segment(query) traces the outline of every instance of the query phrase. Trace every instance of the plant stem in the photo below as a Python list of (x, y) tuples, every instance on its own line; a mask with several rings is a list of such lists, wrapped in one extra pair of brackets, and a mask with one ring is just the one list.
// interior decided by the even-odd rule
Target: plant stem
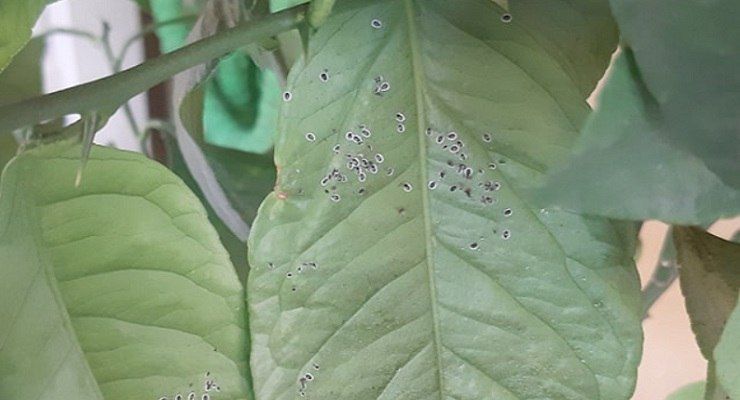
[(642, 292), (643, 302), (643, 319), (648, 317), (649, 310), (652, 306), (677, 278), (679, 265), (678, 266), (676, 252), (672, 237), (672, 231), (669, 229), (664, 240), (658, 262), (648, 282)]
[(70, 114), (80, 114), (94, 110), (117, 108), (129, 99), (178, 73), (221, 56), (246, 45), (297, 27), (304, 19), (306, 6), (299, 6), (264, 17), (222, 32), (114, 75), (85, 84), (20, 102), (0, 107), (0, 132), (11, 132), (17, 129)]

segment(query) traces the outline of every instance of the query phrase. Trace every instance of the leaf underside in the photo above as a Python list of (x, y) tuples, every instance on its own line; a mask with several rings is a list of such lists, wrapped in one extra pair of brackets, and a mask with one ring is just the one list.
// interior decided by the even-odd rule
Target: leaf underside
[(248, 381), (246, 361), (247, 345), (242, 288), (214, 231), (208, 224), (204, 209), (180, 180), (163, 167), (137, 154), (94, 147), (80, 188), (73, 185), (81, 148), (65, 141), (31, 150), (16, 158), (5, 170), (0, 188), (0, 318), (4, 321), (0, 326), (0, 398), (19, 400), (46, 399), (156, 399), (194, 392), (200, 397), (206, 380), (215, 380), (221, 389), (216, 399), (247, 399)]
[(252, 344), (251, 363), (257, 400), (305, 398), (314, 399), (627, 399), (631, 395), (641, 345), (639, 287), (631, 256), (635, 244), (631, 225), (534, 207), (517, 194), (537, 184), (544, 170), (565, 157), (588, 110), (584, 100), (604, 70), (617, 39), (605, 2), (510, 2), (511, 21), (501, 20), (503, 10), (491, 1), (396, 0), (372, 1), (339, 1), (328, 21), (311, 38), (308, 56), (291, 71), (276, 140), (277, 187), (261, 207), (250, 238), (250, 272), (248, 290)]

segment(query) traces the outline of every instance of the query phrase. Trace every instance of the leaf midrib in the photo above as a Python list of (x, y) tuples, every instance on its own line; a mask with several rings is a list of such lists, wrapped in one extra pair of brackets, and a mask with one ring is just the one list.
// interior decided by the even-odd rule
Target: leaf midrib
[(404, 0), (408, 38), (411, 51), (411, 63), (414, 86), (414, 99), (417, 112), (417, 131), (419, 152), (420, 178), (419, 187), (422, 194), (422, 210), (424, 218), (424, 229), (427, 275), (429, 286), (430, 305), (431, 309), (434, 339), (434, 349), (437, 366), (436, 371), (438, 384), (439, 398), (443, 399), (443, 380), (441, 355), (442, 343), (440, 335), (440, 328), (437, 304), (437, 298), (435, 272), (435, 265), (432, 258), (434, 244), (430, 214), (429, 190), (424, 182), (428, 181), (426, 136), (423, 128), (426, 118), (425, 109), (423, 103), (424, 89), (422, 80), (423, 70), (420, 64), (420, 50), (418, 46), (418, 38), (412, 0)]

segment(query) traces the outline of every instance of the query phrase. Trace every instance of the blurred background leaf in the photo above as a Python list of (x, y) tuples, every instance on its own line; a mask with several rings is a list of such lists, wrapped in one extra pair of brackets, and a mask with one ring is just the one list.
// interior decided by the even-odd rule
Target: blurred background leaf
[[(0, 105), (16, 102), (42, 93), (42, 81), (41, 62), (44, 50), (44, 38), (37, 38), (30, 41), (12, 61), (5, 70), (0, 73)], [(17, 141), (15, 135), (4, 132), (0, 134), (0, 171), (17, 152)]]
[[(219, 61), (212, 76), (208, 80), (206, 84), (204, 106), (204, 137), (206, 142), (214, 145), (248, 152), (264, 154), (272, 148), (274, 131), (277, 120), (277, 108), (281, 91), (279, 81), (272, 70), (259, 68), (245, 51), (237, 51)], [(188, 15), (197, 14), (202, 11), (197, 7), (198, 2), (190, 3), (179, 0), (160, 0), (151, 4), (153, 16), (158, 23), (179, 18)], [(184, 23), (159, 28), (157, 32), (163, 52), (168, 52), (183, 46), (193, 25)]]
[(307, 3), (312, 0), (269, 0), (270, 12), (277, 12), (303, 4)]
[(700, 158), (669, 143), (659, 131), (666, 128), (657, 100), (647, 91), (631, 50), (625, 49), (617, 57), (599, 98), (599, 105), (587, 121), (577, 142), (572, 156), (566, 164), (549, 172), (546, 185), (540, 193), (545, 203), (582, 213), (608, 216), (612, 218), (638, 220), (656, 219), (681, 225), (705, 225), (720, 218), (734, 216), (740, 212), (740, 191), (726, 184), (710, 170)]
[(705, 382), (696, 382), (685, 386), (681, 388), (669, 396), (666, 400), (704, 400)]
[(740, 60), (740, 0), (691, 1), (655, 0), (646, 2), (639, 0), (610, 0), (612, 11), (620, 29), (623, 44), (631, 49), (635, 56), (636, 68), (647, 92), (655, 99), (661, 128), (654, 131), (666, 142), (697, 157), (726, 184), (735, 189), (740, 189), (740, 165), (737, 160), (740, 153)]

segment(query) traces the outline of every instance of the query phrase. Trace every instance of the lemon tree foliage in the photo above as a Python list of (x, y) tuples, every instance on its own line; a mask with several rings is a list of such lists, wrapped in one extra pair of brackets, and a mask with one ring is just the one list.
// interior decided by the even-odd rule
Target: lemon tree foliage
[(641, 346), (639, 286), (631, 257), (635, 248), (633, 225), (538, 207), (521, 194), (539, 183), (545, 170), (566, 157), (589, 110), (585, 101), (607, 64), (618, 39), (606, 2), (511, 2), (508, 13), (492, 1), (400, 0), (338, 1), (331, 18), (310, 38), (307, 56), (290, 73), (276, 140), (277, 186), (261, 206), (250, 237), (249, 311), (252, 346), (251, 363), (257, 400), (305, 398), (318, 399), (627, 399), (631, 395)]
[(33, 149), (17, 157), (5, 170), (0, 187), (0, 333), (0, 399), (154, 399), (207, 394), (219, 399), (247, 399), (249, 391), (244, 296), (240, 283), (214, 230), (208, 225), (204, 209), (178, 178), (155, 162), (133, 153), (101, 148), (93, 149), (80, 187), (73, 186), (81, 148), (66, 141)]

